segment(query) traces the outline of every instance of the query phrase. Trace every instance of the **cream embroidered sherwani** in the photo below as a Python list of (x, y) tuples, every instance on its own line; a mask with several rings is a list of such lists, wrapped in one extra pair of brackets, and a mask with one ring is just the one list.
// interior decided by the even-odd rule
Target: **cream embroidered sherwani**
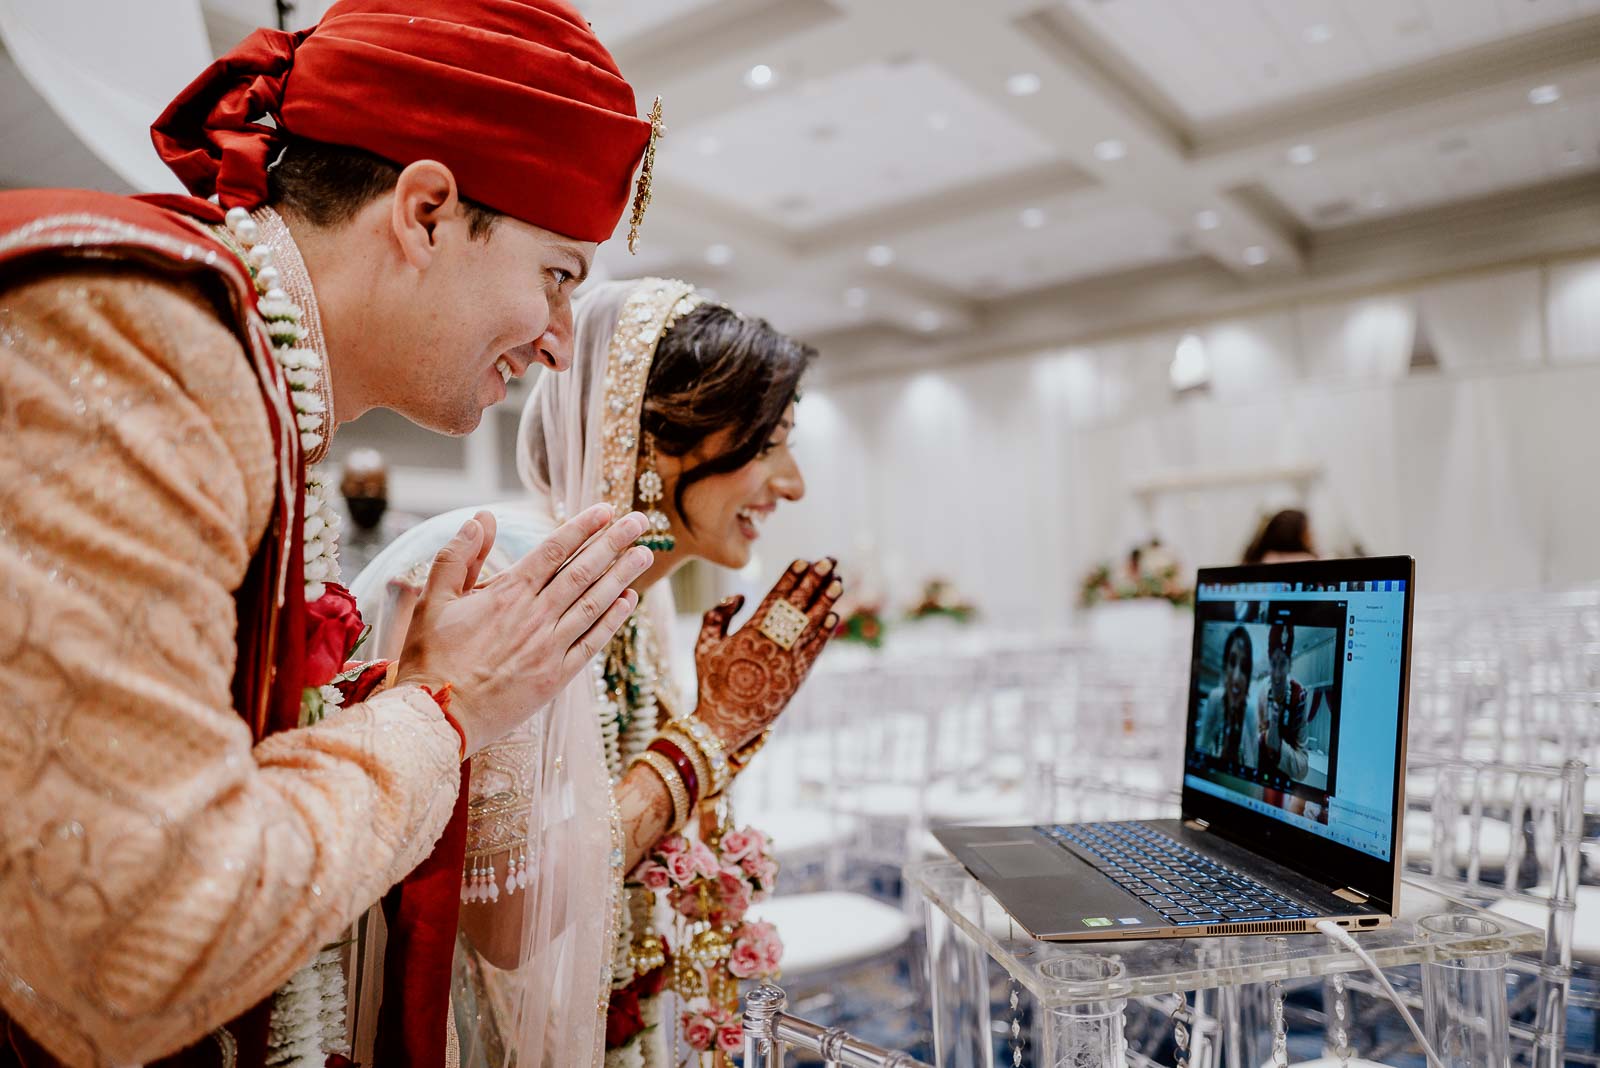
[(311, 728), (277, 734), (255, 746), (229, 695), (235, 659), (233, 595), (269, 519), (275, 464), (257, 383), (236, 339), (200, 289), (135, 266), (84, 265), (41, 278), (0, 277), (0, 1006), (66, 1063), (83, 1065), (140, 1063), (189, 1044), (264, 998), (429, 853), (450, 815), (458, 787), (458, 738), (429, 697), (413, 687), (389, 691)]

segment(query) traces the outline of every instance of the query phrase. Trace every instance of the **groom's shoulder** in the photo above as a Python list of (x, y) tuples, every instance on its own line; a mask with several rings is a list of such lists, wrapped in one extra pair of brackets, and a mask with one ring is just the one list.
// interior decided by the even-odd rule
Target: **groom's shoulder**
[(67, 189), (27, 189), (0, 192), (0, 287), (6, 287), (93, 261), (116, 260), (139, 272), (194, 277), (222, 275), (234, 287), (248, 293), (248, 277), (239, 263), (208, 227), (223, 220), (220, 208), (208, 202), (176, 195), (122, 196), (91, 190)]

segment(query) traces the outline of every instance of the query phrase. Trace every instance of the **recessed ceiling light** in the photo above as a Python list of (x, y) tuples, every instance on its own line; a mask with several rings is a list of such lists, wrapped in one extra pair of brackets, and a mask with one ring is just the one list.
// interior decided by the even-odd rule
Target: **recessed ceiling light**
[(927, 115), (926, 122), (929, 128), (935, 131), (943, 131), (949, 128), (950, 124), (950, 119), (947, 114), (940, 112), (932, 112)]
[(930, 309), (924, 309), (917, 312), (914, 318), (915, 325), (918, 330), (925, 333), (930, 333), (938, 330), (942, 324), (942, 317), (937, 311)]
[(894, 262), (895, 254), (892, 248), (886, 245), (876, 244), (867, 249), (865, 255), (867, 262), (871, 265), (877, 267), (886, 267)]
[(1253, 245), (1244, 249), (1242, 256), (1243, 262), (1250, 266), (1260, 266), (1268, 262), (1270, 257), (1268, 252), (1263, 246)]
[(1094, 147), (1093, 152), (1096, 158), (1104, 162), (1113, 162), (1123, 159), (1127, 153), (1126, 145), (1122, 141), (1115, 139), (1107, 139), (1097, 143)]
[(1024, 209), (1020, 214), (1019, 221), (1023, 227), (1029, 229), (1041, 229), (1047, 221), (1046, 213), (1041, 209), (1034, 207)]
[(721, 145), (719, 139), (711, 135), (704, 135), (696, 143), (697, 150), (700, 154), (709, 156), (714, 155), (720, 151)]
[(1317, 23), (1307, 26), (1303, 31), (1303, 39), (1310, 44), (1322, 44), (1331, 40), (1334, 35), (1332, 28), (1324, 23)]
[(1290, 147), (1286, 153), (1286, 157), (1291, 164), (1298, 165), (1308, 165), (1316, 161), (1317, 153), (1313, 145), (1301, 143)]
[(751, 88), (762, 89), (769, 87), (773, 84), (776, 78), (776, 74), (770, 66), (763, 64), (757, 64), (749, 69), (744, 77), (745, 84)]
[(734, 252), (730, 246), (720, 243), (709, 245), (704, 254), (706, 262), (712, 266), (725, 266), (733, 260)]
[(1560, 88), (1554, 84), (1545, 84), (1530, 89), (1528, 93), (1528, 99), (1531, 104), (1538, 105), (1548, 105), (1559, 101), (1563, 97)]
[(846, 306), (855, 309), (863, 308), (867, 304), (869, 295), (867, 290), (861, 287), (850, 287), (844, 291), (843, 298)]
[(1217, 229), (1221, 223), (1220, 215), (1217, 211), (1210, 209), (1204, 209), (1197, 212), (1194, 217), (1194, 225), (1201, 230), (1208, 231)]
[(1007, 91), (1014, 96), (1028, 96), (1038, 93), (1042, 87), (1042, 82), (1038, 75), (1031, 72), (1019, 72), (1009, 77), (1006, 82)]

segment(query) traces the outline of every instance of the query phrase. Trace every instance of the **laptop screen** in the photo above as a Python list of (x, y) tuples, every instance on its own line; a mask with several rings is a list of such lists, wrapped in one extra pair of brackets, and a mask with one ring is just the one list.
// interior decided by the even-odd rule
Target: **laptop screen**
[[(1189, 706), (1185, 786), (1380, 860), (1391, 861), (1407, 618), (1407, 579), (1325, 578), (1360, 571), (1344, 563), (1330, 572), (1311, 565), (1282, 565), (1282, 581), (1210, 581), (1203, 571), (1197, 591), (1195, 652)], [(1271, 574), (1277, 567), (1253, 569), (1252, 575)]]

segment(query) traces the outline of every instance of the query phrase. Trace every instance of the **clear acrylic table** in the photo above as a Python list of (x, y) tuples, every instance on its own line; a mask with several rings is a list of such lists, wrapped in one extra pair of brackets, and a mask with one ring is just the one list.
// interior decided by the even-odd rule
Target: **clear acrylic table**
[[(937, 1063), (943, 1068), (991, 1068), (995, 1063), (989, 983), (990, 960), (1009, 973), (1012, 1053), (1001, 1063), (1012, 1066), (1092, 1068), (1128, 1064), (1123, 1022), (1128, 999), (1168, 996), (1174, 1007), (1174, 1031), (1181, 1064), (1259, 1068), (1264, 1060), (1230, 1036), (1250, 1013), (1278, 1013), (1270, 1059), (1283, 1064), (1282, 982), (1333, 976), (1342, 1000), (1344, 974), (1370, 974), (1355, 955), (1321, 933), (1068, 944), (1037, 941), (1022, 930), (970, 874), (956, 862), (944, 859), (907, 867), (906, 881), (926, 902), (928, 961)], [(1425, 1033), (1450, 1068), (1502, 1068), (1510, 1061), (1504, 965), (1508, 954), (1539, 950), (1544, 941), (1541, 931), (1410, 885), (1392, 927), (1359, 933), (1354, 937), (1382, 968), (1421, 964)], [(1032, 998), (1029, 1042), (1019, 1037), (1019, 1001)], [(1263, 983), (1277, 998), (1240, 996), (1245, 989), (1263, 990)]]

